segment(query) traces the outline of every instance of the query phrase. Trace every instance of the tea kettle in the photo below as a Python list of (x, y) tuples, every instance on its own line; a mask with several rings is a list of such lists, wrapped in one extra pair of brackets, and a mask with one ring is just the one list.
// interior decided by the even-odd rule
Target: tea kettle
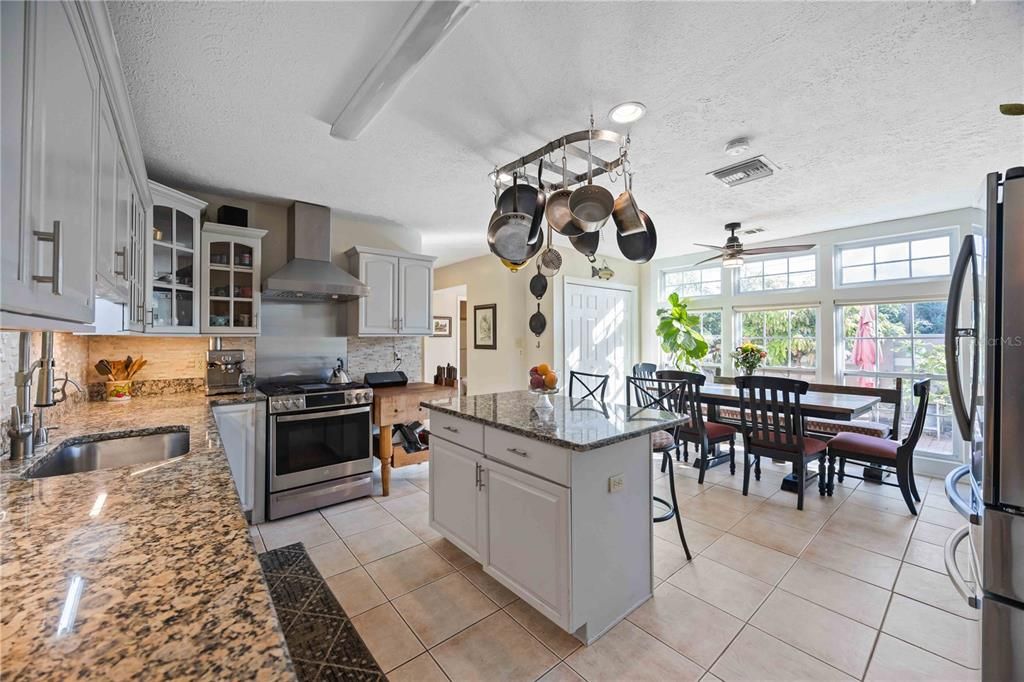
[(351, 383), (349, 376), (343, 366), (343, 361), (341, 357), (337, 357), (338, 364), (332, 371), (331, 375), (326, 383), (333, 384), (346, 384)]

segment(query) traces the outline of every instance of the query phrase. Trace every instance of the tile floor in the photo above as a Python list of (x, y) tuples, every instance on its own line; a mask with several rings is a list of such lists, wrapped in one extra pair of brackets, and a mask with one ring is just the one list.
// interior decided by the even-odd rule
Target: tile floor
[[(803, 512), (795, 509), (795, 495), (778, 490), (785, 468), (769, 464), (747, 498), (741, 496), (742, 475), (729, 476), (727, 466), (710, 470), (701, 486), (692, 467), (678, 466), (675, 477), (693, 562), (686, 562), (673, 522), (655, 525), (655, 595), (590, 647), (584, 647), (482, 572), (481, 567), (428, 527), (428, 463), (394, 471), (391, 496), (368, 498), (260, 526), (251, 530), (258, 551), (301, 541), (362, 637), (391, 680), (727, 680), (978, 680), (979, 654), (975, 614), (965, 607), (944, 572), (941, 546), (960, 520), (946, 501), (941, 480), (919, 478), (923, 504), (917, 519), (908, 514), (898, 490), (847, 479), (831, 499), (808, 493)], [(667, 498), (667, 478), (653, 463), (656, 488)]]

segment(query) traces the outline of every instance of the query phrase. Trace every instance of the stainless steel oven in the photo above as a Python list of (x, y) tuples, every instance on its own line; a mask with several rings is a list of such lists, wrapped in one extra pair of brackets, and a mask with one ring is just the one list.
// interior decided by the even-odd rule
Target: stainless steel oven
[(261, 388), (268, 394), (267, 517), (274, 519), (372, 494), (372, 391), (361, 385), (336, 385), (316, 383), (269, 384)]
[(275, 492), (372, 471), (372, 429), (369, 405), (358, 407), (290, 414), (273, 415), (271, 419), (270, 446), (270, 491)]

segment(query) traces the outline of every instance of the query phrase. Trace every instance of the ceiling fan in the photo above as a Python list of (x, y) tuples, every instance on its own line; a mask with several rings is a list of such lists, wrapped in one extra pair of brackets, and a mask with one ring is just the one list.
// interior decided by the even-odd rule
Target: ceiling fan
[(724, 247), (702, 244), (694, 245), (722, 252), (718, 255), (701, 261), (697, 265), (721, 259), (722, 267), (729, 268), (735, 268), (744, 264), (743, 255), (758, 255), (789, 252), (805, 251), (814, 248), (815, 244), (788, 245), (745, 249), (736, 234), (742, 224), (738, 222), (733, 222), (725, 225), (725, 229), (731, 233)]

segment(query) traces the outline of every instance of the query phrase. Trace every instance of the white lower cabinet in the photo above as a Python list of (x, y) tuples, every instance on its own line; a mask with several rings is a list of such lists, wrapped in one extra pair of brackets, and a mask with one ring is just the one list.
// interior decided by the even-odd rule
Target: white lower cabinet
[(485, 545), (485, 516), (486, 510), (481, 483), (483, 455), (440, 438), (435, 438), (431, 441), (430, 488), (430, 520), (432, 525), (453, 543), (476, 560), (483, 563), (484, 557), (482, 549)]
[(650, 437), (645, 435), (578, 453), (541, 440), (447, 414), (436, 413), (431, 415), (430, 526), (482, 564), (483, 570), (562, 629), (590, 644), (651, 596), (653, 551), (650, 451)]
[(257, 404), (253, 403), (217, 406), (213, 410), (222, 444), (226, 454), (233, 479), (244, 511), (252, 511), (255, 497), (256, 423)]
[(513, 588), (516, 593), (551, 620), (566, 630), (570, 625), (570, 492), (568, 488), (490, 460), (483, 461), (487, 526), (485, 571)]

